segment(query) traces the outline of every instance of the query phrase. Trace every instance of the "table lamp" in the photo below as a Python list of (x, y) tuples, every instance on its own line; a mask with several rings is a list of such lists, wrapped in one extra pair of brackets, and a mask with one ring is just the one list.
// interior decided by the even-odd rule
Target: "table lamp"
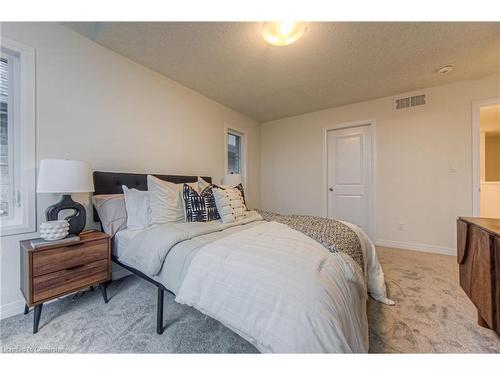
[(240, 174), (236, 174), (232, 173), (230, 174), (226, 174), (222, 179), (222, 185), (225, 185), (233, 187), (238, 185), (238, 184), (242, 183), (242, 179)]
[(60, 201), (53, 205), (48, 207), (46, 213), (46, 221), (58, 220), (59, 211), (69, 209), (75, 212), (64, 219), (69, 222), (69, 234), (78, 234), (84, 229), (86, 221), (86, 212), (85, 207), (71, 198), (71, 193), (86, 193), (94, 191), (91, 166), (88, 162), (74, 160), (58, 159), (42, 159), (38, 176), (37, 193), (62, 193), (63, 195)]

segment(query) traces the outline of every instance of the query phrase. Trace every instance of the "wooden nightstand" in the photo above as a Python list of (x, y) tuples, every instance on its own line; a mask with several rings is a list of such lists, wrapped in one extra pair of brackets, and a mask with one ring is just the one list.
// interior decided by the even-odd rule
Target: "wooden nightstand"
[(31, 245), (31, 240), (20, 241), (21, 265), (21, 289), (26, 301), (25, 314), (29, 313), (29, 307), (34, 306), (34, 318), (33, 333), (37, 333), (43, 302), (99, 284), (105, 303), (107, 303), (106, 284), (111, 278), (111, 257), (110, 236), (104, 233), (96, 231), (90, 231), (80, 233), (80, 240), (72, 243), (57, 244), (35, 249)]
[(494, 330), (500, 335), (500, 219), (472, 217), (460, 217), (457, 221), (457, 255), (459, 266), (459, 275), (460, 285), (476, 307), (478, 311), (478, 325)]

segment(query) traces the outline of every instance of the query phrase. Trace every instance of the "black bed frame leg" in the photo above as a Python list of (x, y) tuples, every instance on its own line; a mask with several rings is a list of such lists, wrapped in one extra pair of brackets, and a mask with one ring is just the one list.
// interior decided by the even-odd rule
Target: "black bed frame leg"
[(163, 332), (163, 314), (164, 290), (162, 287), (158, 287), (157, 304), (157, 326), (156, 331), (160, 336)]

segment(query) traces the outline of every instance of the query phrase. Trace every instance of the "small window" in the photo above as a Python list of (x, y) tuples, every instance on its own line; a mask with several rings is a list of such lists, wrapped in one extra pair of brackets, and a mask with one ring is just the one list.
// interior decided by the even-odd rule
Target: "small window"
[(36, 231), (35, 224), (35, 124), (34, 57), (34, 50), (3, 38), (1, 47), (0, 62), (0, 235), (17, 234)]
[(227, 137), (227, 148), (228, 174), (241, 174), (241, 135), (237, 134), (233, 132), (228, 132)]
[(0, 175), (0, 217), (5, 219), (12, 216), (13, 212), (13, 202), (12, 191), (13, 181), (11, 168), (12, 164), (11, 147), (9, 147), (9, 139), (12, 135), (12, 116), (9, 116), (9, 112), (12, 112), (9, 103), (9, 92), (12, 88), (11, 78), (11, 64), (3, 55), (0, 59)]

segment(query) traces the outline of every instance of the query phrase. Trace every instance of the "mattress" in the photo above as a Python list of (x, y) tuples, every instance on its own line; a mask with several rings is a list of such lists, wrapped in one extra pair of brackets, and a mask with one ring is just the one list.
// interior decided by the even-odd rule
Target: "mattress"
[(142, 230), (133, 230), (125, 229), (117, 232), (113, 238), (112, 252), (115, 257), (120, 258), (120, 254), (123, 254), (133, 238), (139, 234)]
[[(199, 236), (189, 240), (184, 241), (172, 247), (165, 259), (163, 266), (160, 272), (152, 278), (162, 284), (169, 290), (176, 294), (178, 291), (191, 262), (193, 258), (201, 247), (206, 244), (225, 237), (243, 230), (251, 228), (263, 222), (259, 221), (241, 225), (235, 226), (219, 231)], [(113, 255), (121, 261), (122, 255), (128, 252), (147, 252), (148, 248), (129, 248), (132, 241), (135, 237), (146, 230), (133, 230), (125, 229), (116, 233), (113, 239)], [(184, 225), (198, 225), (201, 223), (186, 223)]]

